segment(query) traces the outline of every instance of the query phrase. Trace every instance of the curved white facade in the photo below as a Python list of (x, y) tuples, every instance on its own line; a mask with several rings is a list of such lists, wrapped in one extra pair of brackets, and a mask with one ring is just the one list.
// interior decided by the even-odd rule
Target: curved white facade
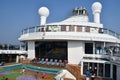
[(74, 32), (66, 32), (68, 33), (64, 32), (44, 32), (38, 33), (40, 32), (37, 32), (33, 33), (28, 33), (23, 35), (18, 39), (23, 41), (30, 40), (44, 40), (42, 39), (47, 40), (74, 40), (78, 41), (79, 40), (92, 41), (96, 41), (109, 42), (120, 43), (120, 40), (117, 38), (113, 36), (106, 34), (91, 33), (88, 33), (84, 32), (86, 33)]
[[(120, 35), (110, 30), (106, 29), (103, 28), (103, 24), (100, 23), (100, 15), (99, 17), (101, 11), (98, 12), (100, 13), (94, 13), (94, 17), (96, 17), (94, 22), (89, 22), (89, 17), (87, 14), (87, 10), (85, 9), (80, 8), (74, 10), (74, 16), (71, 16), (71, 17), (60, 22), (53, 23), (49, 23), (41, 26), (38, 26), (30, 28), (23, 30), (23, 32), (19, 39), (21, 41), (23, 41), (27, 43), (28, 45), (28, 58), (31, 59), (41, 56), (42, 52), (40, 48), (40, 52), (36, 54), (40, 56), (35, 56), (36, 52), (36, 46), (46, 42), (52, 42), (50, 41), (57, 43), (57, 41), (62, 42), (64, 41), (67, 45), (66, 52), (67, 50), (67, 56), (68, 64), (81, 64), (81, 74), (84, 74), (84, 69), (83, 69), (85, 65), (83, 64), (87, 64), (87, 67), (93, 70), (94, 68), (98, 67), (96, 72), (96, 76), (106, 77), (113, 78), (112, 74), (112, 70), (109, 70), (108, 72), (111, 74), (107, 75), (106, 75), (105, 71), (107, 72), (107, 67), (112, 69), (113, 64), (110, 64), (110, 57), (118, 53), (114, 53), (110, 51), (111, 48), (113, 52), (113, 48), (117, 49), (119, 47), (120, 41)], [(103, 71), (101, 73), (99, 67), (101, 66), (103, 67)], [(96, 6), (98, 4), (95, 4), (95, 8)], [(119, 52), (118, 50), (117, 52)], [(94, 9), (94, 6), (93, 7)], [(102, 6), (101, 7), (102, 9)], [(99, 74), (100, 73), (102, 74)]]

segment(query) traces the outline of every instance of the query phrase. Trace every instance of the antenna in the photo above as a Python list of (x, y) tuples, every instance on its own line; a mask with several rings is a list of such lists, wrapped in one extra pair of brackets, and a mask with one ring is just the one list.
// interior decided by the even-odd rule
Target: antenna
[(102, 6), (100, 2), (96, 2), (92, 4), (92, 9), (94, 17), (94, 22), (96, 23), (100, 23), (100, 15), (102, 7)]
[(49, 9), (46, 7), (41, 7), (40, 9), (39, 7), (38, 14), (40, 15), (41, 23), (40, 21), (41, 24), (39, 25), (45, 25), (46, 23), (46, 19), (49, 15)]

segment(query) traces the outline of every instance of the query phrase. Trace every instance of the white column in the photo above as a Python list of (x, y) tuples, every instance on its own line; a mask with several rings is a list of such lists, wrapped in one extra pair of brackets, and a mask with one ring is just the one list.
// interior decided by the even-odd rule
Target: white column
[(86, 27), (82, 26), (82, 32), (85, 32), (85, 28)]
[(79, 64), (83, 57), (84, 50), (83, 47), (84, 49), (83, 42), (79, 41), (78, 41), (68, 41), (68, 60), (69, 64)]
[(16, 63), (20, 62), (19, 61), (19, 56), (17, 54), (16, 59)]
[(59, 24), (59, 30), (61, 33), (61, 26)]
[(34, 30), (34, 32), (37, 32), (38, 27), (35, 27)]
[(95, 42), (93, 42), (93, 54), (95, 54)]
[(101, 13), (97, 12), (95, 13), (94, 14), (94, 22), (96, 23), (100, 23), (100, 14)]
[(81, 75), (83, 75), (83, 62), (81, 62)]
[(69, 27), (71, 26), (66, 26), (66, 31), (69, 31)]
[(33, 41), (28, 41), (28, 59), (34, 59), (35, 57), (35, 42)]
[(105, 62), (103, 65), (103, 77), (105, 77)]
[(28, 27), (27, 32), (28, 34), (30, 32)]
[[(88, 71), (90, 68), (90, 62), (88, 62)], [(92, 66), (91, 67), (92, 69)]]
[(110, 72), (110, 77), (113, 78), (113, 64), (110, 64), (111, 67)]
[(97, 57), (96, 56), (95, 51), (95, 42), (93, 42), (93, 58)]
[(48, 17), (44, 16), (39, 17), (41, 18), (40, 24), (41, 23), (40, 25), (45, 25), (46, 23), (46, 18)]
[(100, 76), (98, 75), (99, 73), (99, 63), (97, 63), (97, 76)]
[(104, 42), (103, 48), (104, 46), (104, 52), (103, 50), (104, 53), (102, 54), (106, 54), (105, 47), (106, 47), (106, 43)]
[(76, 33), (77, 31), (77, 26), (74, 26), (75, 30)]

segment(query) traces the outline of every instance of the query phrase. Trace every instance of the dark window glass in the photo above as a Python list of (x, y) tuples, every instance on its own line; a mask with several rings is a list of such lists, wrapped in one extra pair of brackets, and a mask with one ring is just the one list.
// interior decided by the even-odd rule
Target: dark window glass
[(105, 64), (105, 77), (110, 77), (110, 64)]
[(55, 41), (51, 42), (53, 41), (46, 42), (48, 41), (43, 41), (41, 42), (35, 42), (35, 56), (38, 58), (45, 58), (54, 59), (58, 59), (67, 60), (67, 42), (61, 42)]
[(83, 74), (85, 74), (85, 73), (88, 69), (88, 63), (87, 62), (83, 62)]
[(116, 79), (117, 77), (117, 66), (115, 65), (113, 65), (113, 74), (112, 72), (113, 76), (113, 79), (116, 80), (118, 79)]
[(98, 75), (102, 77), (103, 77), (103, 64), (100, 63), (99, 66), (99, 71)]
[(61, 31), (66, 31), (66, 26), (61, 26)]
[(93, 43), (85, 43), (85, 54), (93, 54)]

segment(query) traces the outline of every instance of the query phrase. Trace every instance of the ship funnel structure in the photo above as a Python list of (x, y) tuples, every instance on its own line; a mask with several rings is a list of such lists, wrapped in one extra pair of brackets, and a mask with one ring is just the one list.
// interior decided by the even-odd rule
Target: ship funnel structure
[(92, 4), (92, 9), (94, 17), (94, 22), (96, 23), (100, 23), (100, 15), (102, 7), (102, 6), (100, 2), (96, 2)]
[(41, 22), (40, 20), (40, 25), (45, 25), (46, 24), (46, 20), (49, 15), (49, 9), (46, 7), (41, 7), (40, 9), (39, 7), (38, 13), (40, 16)]
[(73, 9), (73, 16), (77, 16), (77, 18), (80, 18), (76, 20), (78, 21), (83, 22), (88, 22), (89, 20), (87, 9), (85, 8), (79, 7), (81, 8), (77, 8)]

